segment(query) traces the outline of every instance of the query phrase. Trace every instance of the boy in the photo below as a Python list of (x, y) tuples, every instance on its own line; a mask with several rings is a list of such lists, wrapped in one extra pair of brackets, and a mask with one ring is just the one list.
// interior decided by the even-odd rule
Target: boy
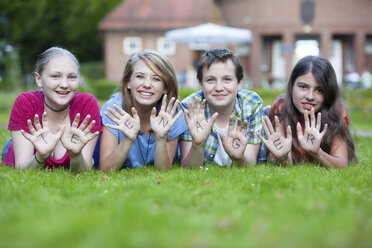
[(261, 145), (261, 141), (257, 135), (257, 132), (262, 133), (262, 122), (264, 118), (263, 107), (263, 101), (256, 93), (245, 89), (241, 89), (243, 76), (243, 72), (241, 64), (238, 58), (228, 49), (219, 48), (217, 49), (209, 49), (204, 53), (199, 61), (197, 71), (197, 78), (201, 87), (201, 91), (195, 92), (182, 101), (181, 105), (185, 111), (185, 117), (189, 130), (184, 133), (181, 137), (181, 144), (182, 166), (192, 168), (197, 168), (203, 163), (215, 163), (224, 166), (231, 166), (233, 162), (240, 166), (255, 165)]

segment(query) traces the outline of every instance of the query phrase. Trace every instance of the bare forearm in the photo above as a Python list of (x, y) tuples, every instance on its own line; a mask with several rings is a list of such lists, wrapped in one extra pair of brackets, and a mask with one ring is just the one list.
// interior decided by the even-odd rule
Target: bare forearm
[(15, 167), (21, 169), (34, 169), (43, 168), (44, 165), (47, 159), (49, 158), (50, 154), (44, 155), (40, 155), (37, 151), (34, 155), (27, 160), (22, 162), (18, 162), (16, 161)]
[(244, 158), (242, 165), (247, 166), (252, 166), (256, 165), (257, 158), (260, 150), (261, 145), (259, 144), (247, 144), (246, 149), (245, 147)]
[(196, 144), (193, 142), (190, 150), (186, 156), (181, 163), (184, 168), (198, 168), (203, 164), (203, 160), (205, 144)]
[(268, 158), (270, 162), (270, 163), (280, 165), (285, 165), (294, 163), (292, 161), (292, 157), (290, 153), (289, 153), (285, 156), (279, 157), (281, 158), (276, 158), (273, 153), (269, 152), (267, 158), (268, 156)]
[(127, 157), (132, 145), (134, 141), (130, 141), (125, 139), (123, 139), (120, 144), (116, 146), (114, 150), (109, 154), (105, 156), (101, 156), (100, 159), (100, 169), (103, 171), (107, 171), (111, 169), (120, 169), (124, 163)]
[(156, 138), (155, 157), (155, 167), (159, 169), (166, 170), (170, 169), (172, 166), (172, 162), (168, 154), (168, 149), (167, 151), (166, 142), (167, 144), (166, 138)]
[(71, 154), (70, 152), (70, 169), (75, 171), (79, 171), (90, 170), (91, 168), (91, 160), (85, 159), (81, 151), (80, 153), (76, 154)]
[(256, 163), (252, 164), (251, 163), (250, 161), (246, 161), (248, 160), (243, 158), (241, 159), (231, 159), (233, 163), (233, 165), (236, 165), (238, 167), (248, 167), (249, 165), (253, 165)]
[(343, 168), (347, 167), (348, 163), (347, 159), (344, 159), (339, 157), (333, 156), (325, 152), (320, 148), (317, 154), (310, 154), (312, 157), (318, 160), (320, 164), (328, 168)]

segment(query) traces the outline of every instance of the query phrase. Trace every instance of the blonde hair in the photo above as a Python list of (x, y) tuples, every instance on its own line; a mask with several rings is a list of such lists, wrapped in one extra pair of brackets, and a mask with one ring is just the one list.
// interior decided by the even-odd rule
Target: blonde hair
[(79, 70), (80, 68), (80, 66), (78, 61), (76, 57), (69, 51), (63, 48), (57, 47), (52, 47), (46, 50), (38, 56), (38, 60), (37, 60), (35, 68), (35, 72), (41, 75), (44, 70), (46, 65), (49, 61), (55, 57), (61, 56), (65, 55), (71, 58), (77, 66)]
[[(173, 97), (178, 98), (178, 85), (176, 76), (174, 68), (170, 61), (166, 57), (155, 51), (149, 50), (145, 50), (134, 54), (133, 53), (126, 64), (121, 82), (122, 91), (123, 107), (126, 112), (130, 113), (129, 109), (130, 110), (133, 106), (132, 98), (130, 89), (127, 88), (134, 70), (134, 65), (139, 61), (143, 62), (155, 73), (159, 76), (164, 84), (164, 89), (167, 94), (167, 103)], [(161, 106), (162, 98), (161, 96), (156, 106), (156, 107), (159, 112)]]

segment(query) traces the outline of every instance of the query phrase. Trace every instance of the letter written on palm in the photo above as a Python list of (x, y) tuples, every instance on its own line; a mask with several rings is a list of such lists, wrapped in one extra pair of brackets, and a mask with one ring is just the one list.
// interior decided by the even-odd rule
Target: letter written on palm
[(248, 123), (246, 119), (243, 124), (242, 120), (238, 117), (236, 128), (234, 128), (233, 116), (230, 116), (229, 121), (229, 128), (228, 135), (226, 138), (223, 133), (219, 133), (225, 152), (228, 154), (231, 159), (235, 159), (238, 160), (243, 159), (246, 146), (253, 133), (252, 129), (247, 136), (246, 134), (248, 129)]
[(306, 109), (304, 113), (305, 129), (303, 133), (300, 123), (297, 123), (297, 134), (299, 142), (303, 149), (310, 154), (317, 154), (320, 148), (321, 141), (327, 130), (328, 126), (329, 125), (325, 124), (322, 132), (320, 132), (321, 122), (321, 114), (319, 111), (317, 118), (315, 118), (314, 109), (313, 107), (310, 112), (310, 121), (309, 119), (309, 115)]
[(58, 127), (57, 132), (53, 134), (48, 126), (47, 115), (45, 111), (42, 116), (42, 121), (43, 125), (40, 124), (39, 117), (37, 114), (34, 117), (34, 122), (35, 128), (32, 123), (31, 120), (27, 120), (28, 127), (31, 134), (28, 133), (23, 130), (21, 130), (22, 135), (28, 140), (30, 141), (40, 155), (44, 156), (45, 155), (50, 155), (55, 148), (63, 133), (64, 129), (64, 125)]
[(161, 108), (157, 116), (156, 114), (156, 110), (155, 106), (152, 110), (150, 118), (150, 122), (151, 128), (154, 133), (155, 137), (165, 138), (169, 130), (182, 113), (182, 111), (180, 111), (175, 115), (179, 101), (172, 97), (167, 106), (167, 101), (167, 96), (166, 93), (163, 97)]
[(192, 137), (193, 143), (199, 145), (204, 143), (205, 144), (212, 129), (212, 127), (219, 113), (214, 113), (208, 122), (207, 121), (204, 113), (205, 109), (206, 100), (205, 99), (201, 102), (199, 110), (198, 107), (198, 103), (196, 98), (193, 104), (190, 100), (189, 105), (189, 109), (185, 111), (185, 119), (191, 135)]
[(71, 127), (67, 129), (66, 129), (61, 138), (61, 141), (66, 150), (74, 154), (79, 154), (86, 144), (94, 138), (98, 136), (99, 133), (97, 132), (94, 133), (90, 132), (95, 124), (95, 123), (94, 119), (88, 126), (90, 115), (87, 115), (84, 119), (80, 126), (78, 126), (80, 119), (80, 114), (78, 113), (75, 117)]
[(132, 116), (115, 104), (114, 103), (115, 112), (112, 108), (107, 108), (107, 110), (111, 113), (105, 112), (106, 116), (111, 120), (117, 124), (117, 125), (108, 124), (106, 125), (107, 127), (121, 131), (127, 139), (134, 141), (136, 138), (140, 128), (140, 119), (134, 107), (133, 106), (131, 110), (132, 112)]
[(262, 141), (276, 158), (279, 159), (287, 157), (289, 152), (291, 151), (292, 141), (292, 132), (290, 126), (287, 127), (287, 137), (285, 137), (283, 125), (279, 123), (279, 118), (275, 115), (275, 130), (269, 118), (266, 115), (263, 122), (262, 122), (267, 138), (263, 137), (260, 133), (256, 133)]

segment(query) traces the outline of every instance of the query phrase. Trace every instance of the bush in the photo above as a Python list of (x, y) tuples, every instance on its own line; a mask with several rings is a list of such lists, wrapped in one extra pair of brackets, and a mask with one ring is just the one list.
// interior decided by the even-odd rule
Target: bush
[(21, 81), (21, 76), (20, 59), (18, 51), (12, 46), (3, 42), (0, 42), (0, 90), (15, 90)]
[(182, 88), (181, 88), (179, 88), (179, 100), (181, 101), (191, 94), (199, 90), (199, 89)]
[(113, 81), (106, 79), (99, 79), (101, 80), (96, 80), (92, 81), (91, 85), (92, 87), (94, 96), (98, 99), (104, 100), (108, 100), (118, 87), (118, 84)]
[(341, 95), (344, 102), (346, 103), (348, 107), (352, 108), (353, 110), (357, 109), (361, 110), (365, 112), (372, 112), (372, 90), (367, 90), (355, 89), (351, 90), (347, 88), (341, 88)]
[(80, 64), (80, 73), (82, 76), (83, 74), (85, 78), (89, 78), (91, 80), (98, 80), (104, 77), (104, 69), (103, 62), (85, 62)]

